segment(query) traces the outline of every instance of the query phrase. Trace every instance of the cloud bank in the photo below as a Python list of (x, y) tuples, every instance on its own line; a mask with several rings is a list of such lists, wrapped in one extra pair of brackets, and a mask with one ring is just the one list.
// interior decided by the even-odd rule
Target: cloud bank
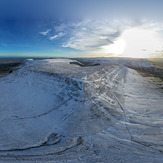
[(110, 22), (99, 22), (87, 21), (83, 21), (79, 23), (77, 23), (72, 25), (73, 29), (73, 31), (71, 31), (71, 35), (67, 42), (66, 42), (61, 46), (66, 47), (68, 47), (80, 50), (93, 51), (101, 49), (101, 47), (110, 44), (112, 44), (117, 37), (119, 37), (124, 27), (124, 26), (119, 27), (118, 22), (115, 22), (111, 24)]
[[(129, 56), (131, 52), (130, 47), (128, 51), (124, 50), (125, 48), (125, 46), (128, 47), (126, 44), (123, 36), (125, 31), (128, 31), (127, 33), (131, 36), (127, 36), (127, 38), (131, 39), (131, 41), (129, 41), (125, 38), (130, 46), (134, 48), (132, 49), (139, 52), (141, 57), (141, 53), (150, 53), (150, 49), (152, 48), (152, 51), (157, 50), (155, 45), (160, 41), (158, 37), (157, 39), (149, 38), (154, 36), (153, 33), (163, 33), (161, 30), (161, 26), (157, 24), (149, 22), (146, 20), (136, 20), (132, 21), (128, 20), (116, 20), (112, 21), (104, 20), (98, 21), (89, 20), (85, 20), (81, 21), (68, 23), (58, 23), (58, 25), (55, 25), (48, 29), (45, 32), (41, 32), (40, 34), (47, 35), (48, 32), (47, 40), (48, 38), (51, 42), (52, 41), (56, 39), (59, 41), (61, 48), (69, 48), (81, 51), (88, 54), (89, 52), (90, 54), (97, 53), (101, 54), (106, 52), (109, 56), (113, 54), (118, 55), (125, 51)], [(139, 44), (146, 45), (144, 48), (147, 48), (148, 43), (143, 42), (139, 43), (141, 42), (137, 38), (135, 42), (132, 41), (136, 39), (132, 38), (142, 33), (142, 30), (144, 34), (149, 33), (148, 38), (150, 40), (150, 46), (146, 51), (142, 52), (143, 46), (138, 46)], [(134, 34), (137, 30), (130, 30), (134, 32), (129, 32), (130, 29), (136, 29), (134, 28), (138, 28), (138, 34)], [(143, 40), (148, 40), (146, 39), (141, 37), (141, 36), (139, 37)], [(142, 48), (138, 50), (139, 49), (137, 48)], [(161, 50), (160, 47), (159, 50)], [(150, 32), (145, 32), (148, 31)], [(154, 40), (153, 42), (151, 41)]]

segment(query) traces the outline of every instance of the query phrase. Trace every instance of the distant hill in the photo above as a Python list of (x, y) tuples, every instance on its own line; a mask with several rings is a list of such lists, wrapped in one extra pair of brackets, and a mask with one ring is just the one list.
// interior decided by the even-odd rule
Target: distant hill
[(158, 67), (163, 68), (163, 58), (151, 58), (149, 59), (151, 63)]

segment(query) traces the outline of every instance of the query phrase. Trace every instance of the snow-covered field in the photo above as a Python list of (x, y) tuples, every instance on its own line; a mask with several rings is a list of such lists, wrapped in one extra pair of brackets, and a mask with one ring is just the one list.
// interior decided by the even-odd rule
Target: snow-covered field
[(137, 71), (127, 67), (153, 67), (154, 65), (145, 60), (141, 60), (137, 61), (133, 60), (103, 59), (92, 59), (91, 61), (101, 64), (96, 66), (87, 66), (81, 67), (78, 61), (67, 59), (56, 59), (34, 60), (30, 59), (25, 61), (17, 70), (6, 76), (0, 78), (0, 91), (1, 95), (0, 100), (0, 162), (69, 162), (74, 163), (103, 162), (140, 163), (138, 162), (149, 163), (163, 162), (163, 92), (160, 85), (161, 81), (157, 80), (153, 77), (149, 78), (141, 76)]

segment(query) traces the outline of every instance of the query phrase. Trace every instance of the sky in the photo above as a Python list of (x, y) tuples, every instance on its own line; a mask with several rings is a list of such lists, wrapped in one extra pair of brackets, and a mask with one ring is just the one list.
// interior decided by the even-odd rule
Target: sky
[(137, 58), (154, 57), (163, 57), (163, 1), (161, 0), (27, 0), (29, 1), (21, 0), (0, 0), (0, 56), (7, 57), (24, 56), (33, 57), (110, 57), (133, 57)]

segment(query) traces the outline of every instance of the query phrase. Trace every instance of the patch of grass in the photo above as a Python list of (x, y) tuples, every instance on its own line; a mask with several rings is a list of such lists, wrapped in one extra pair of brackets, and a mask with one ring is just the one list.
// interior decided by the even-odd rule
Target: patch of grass
[(148, 67), (145, 67), (141, 68), (137, 68), (136, 70), (142, 74), (144, 76), (152, 76), (157, 77), (161, 79), (163, 82), (163, 68), (155, 67), (150, 67), (146, 68)]
[(157, 67), (159, 68), (163, 68), (163, 58), (152, 58), (148, 59), (148, 60)]

